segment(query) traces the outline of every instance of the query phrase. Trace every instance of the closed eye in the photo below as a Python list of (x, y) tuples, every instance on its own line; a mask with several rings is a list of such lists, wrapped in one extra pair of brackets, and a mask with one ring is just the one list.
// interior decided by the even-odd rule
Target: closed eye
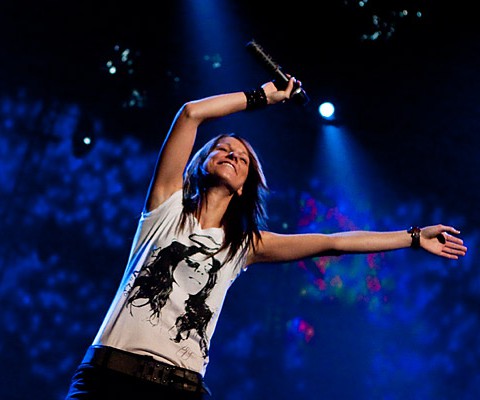
[[(237, 152), (230, 148), (226, 146), (222, 145), (217, 145), (216, 148), (217, 151), (220, 151), (229, 153), (233, 151), (236, 153), (234, 154), (238, 154)], [(246, 152), (242, 151), (241, 152), (242, 156), (239, 157), (237, 156), (245, 165), (247, 165), (249, 161), (249, 157), (243, 156), (243, 154)]]

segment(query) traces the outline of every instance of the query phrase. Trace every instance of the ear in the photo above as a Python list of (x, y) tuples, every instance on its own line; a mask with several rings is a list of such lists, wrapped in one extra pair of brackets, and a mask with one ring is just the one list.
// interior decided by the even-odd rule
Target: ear
[(236, 192), (236, 194), (240, 197), (243, 193), (243, 186), (241, 186)]

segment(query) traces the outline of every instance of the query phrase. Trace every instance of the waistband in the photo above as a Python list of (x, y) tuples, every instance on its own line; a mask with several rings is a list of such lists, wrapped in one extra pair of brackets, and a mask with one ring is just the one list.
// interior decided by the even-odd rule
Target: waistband
[(181, 390), (192, 392), (210, 393), (203, 380), (201, 374), (190, 370), (160, 362), (148, 356), (144, 356), (128, 352), (107, 346), (95, 345), (88, 348), (84, 357), (82, 363), (98, 366), (139, 378), (146, 381), (172, 387)]

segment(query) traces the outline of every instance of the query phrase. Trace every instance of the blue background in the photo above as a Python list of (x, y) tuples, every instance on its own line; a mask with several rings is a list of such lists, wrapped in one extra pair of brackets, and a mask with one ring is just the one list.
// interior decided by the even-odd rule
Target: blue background
[[(217, 400), (264, 399), (444, 399), (467, 400), (480, 398), (480, 280), (477, 268), (479, 210), (478, 158), (480, 113), (478, 69), (480, 65), (479, 32), (471, 5), (466, 2), (375, 2), (327, 1), (315, 6), (301, 0), (285, 7), (270, 1), (182, 1), (158, 4), (140, 1), (123, 5), (110, 2), (4, 1), (0, 4), (0, 167), (1, 349), (0, 391), (2, 399), (63, 399), (73, 372), (96, 333), (121, 278), (158, 151), (176, 110), (185, 101), (207, 95), (254, 87), (273, 77), (244, 47), (254, 37), (281, 67), (301, 80), (312, 101), (305, 107), (287, 103), (258, 112), (237, 114), (201, 127), (199, 145), (218, 132), (233, 131), (249, 139), (259, 153), (272, 191), (268, 206), (270, 229), (279, 232), (330, 232), (355, 229), (386, 230), (406, 229), (411, 224), (445, 223), (458, 227), (469, 248), (467, 256), (455, 262), (408, 249), (376, 254), (318, 258), (294, 263), (251, 266), (231, 288), (212, 343), (211, 363), (205, 377)], [(324, 99), (336, 103), (338, 119), (330, 125), (319, 118), (317, 108)], [(86, 134), (94, 140), (89, 147), (81, 143)]]

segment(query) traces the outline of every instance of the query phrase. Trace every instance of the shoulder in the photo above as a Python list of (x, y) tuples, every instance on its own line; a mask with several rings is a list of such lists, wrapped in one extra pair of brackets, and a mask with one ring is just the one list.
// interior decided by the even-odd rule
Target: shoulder
[(160, 204), (154, 208), (150, 210), (144, 209), (142, 212), (142, 217), (145, 218), (162, 213), (162, 211), (167, 210), (170, 212), (175, 209), (183, 210), (182, 197), (182, 189), (180, 189), (175, 191)]

